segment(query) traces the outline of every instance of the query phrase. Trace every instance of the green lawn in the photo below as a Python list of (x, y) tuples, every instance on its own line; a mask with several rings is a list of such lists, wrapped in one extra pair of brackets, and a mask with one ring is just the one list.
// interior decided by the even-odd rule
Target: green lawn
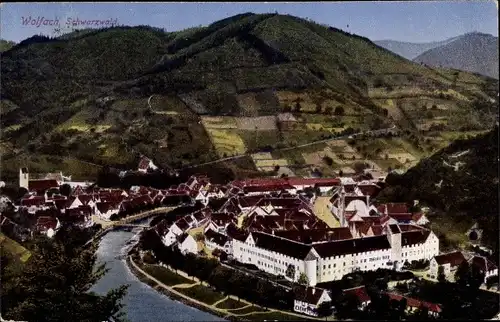
[(238, 301), (231, 298), (229, 298), (224, 301), (219, 303), (216, 307), (219, 308), (224, 309), (228, 309), (232, 310), (235, 309), (239, 309), (243, 307), (249, 305), (243, 302), (238, 302)]
[(186, 278), (166, 268), (159, 266), (146, 264), (141, 268), (146, 272), (157, 279), (161, 282), (169, 286), (188, 283), (194, 283), (194, 281)]
[(23, 263), (27, 261), (30, 258), (31, 254), (28, 250), (21, 245), (15, 241), (9, 238), (2, 233), (0, 233), (0, 245), (4, 254), (19, 258)]
[(250, 306), (248, 307), (239, 309), (235, 309), (229, 310), (230, 313), (237, 314), (245, 314), (254, 313), (265, 312), (264, 309), (261, 308), (256, 306)]
[(181, 288), (177, 289), (177, 291), (184, 294), (189, 297), (205, 303), (211, 305), (225, 297), (223, 295), (207, 287), (199, 285), (194, 286), (189, 288)]
[(262, 313), (257, 313), (246, 316), (245, 315), (245, 319), (257, 321), (265, 321), (263, 320), (272, 321), (276, 320), (281, 321), (314, 321), (313, 319), (309, 319), (305, 317), (300, 317), (279, 312), (264, 312)]

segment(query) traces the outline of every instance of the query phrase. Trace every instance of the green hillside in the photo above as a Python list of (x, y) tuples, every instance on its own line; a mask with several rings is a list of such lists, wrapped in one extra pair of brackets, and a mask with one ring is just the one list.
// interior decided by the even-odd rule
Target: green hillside
[[(158, 165), (178, 167), (195, 162), (203, 162), (234, 151), (247, 151), (259, 146), (289, 146), (308, 139), (320, 139), (347, 128), (358, 130), (388, 126), (394, 123), (407, 132), (402, 140), (411, 145), (416, 145), (425, 156), (447, 143), (450, 137), (491, 128), (497, 113), (496, 99), (498, 81), (467, 73), (433, 69), (406, 60), (374, 44), (368, 39), (291, 16), (247, 13), (228, 18), (204, 27), (169, 33), (150, 27), (118, 27), (78, 33), (56, 39), (34, 36), (2, 55), (1, 67), (2, 127), (4, 131), (1, 144), (3, 176), (14, 177), (19, 163), (29, 163), (36, 167), (39, 162), (32, 159), (45, 155), (52, 156), (53, 165), (44, 165), (39, 168), (60, 168), (62, 161), (94, 163), (96, 167), (104, 165), (135, 166), (139, 153), (150, 155)], [(265, 129), (270, 133), (256, 138), (255, 129), (239, 125), (237, 129), (220, 130), (207, 127), (204, 116), (258, 117), (290, 110), (302, 119), (303, 125), (291, 130)], [(147, 100), (155, 93), (154, 112), (148, 109)], [(77, 168), (78, 164), (71, 164), (67, 168)]]
[(0, 53), (6, 51), (10, 49), (14, 46), (15, 46), (15, 42), (11, 41), (3, 40), (5, 39), (0, 39)]
[(463, 243), (468, 230), (476, 221), (484, 231), (483, 236), (485, 244), (498, 248), (498, 219), (499, 215), (498, 198), (499, 179), (498, 172), (499, 160), (498, 139), (499, 133), (498, 126), (493, 130), (487, 133), (468, 140), (458, 140), (428, 158), (421, 160), (419, 164), (409, 170), (403, 175), (390, 174), (386, 180), (388, 187), (383, 190), (378, 198), (394, 201), (408, 201), (419, 200), (422, 205), (430, 206), (436, 213), (431, 216), (433, 227), (438, 233), (445, 234), (451, 243)]

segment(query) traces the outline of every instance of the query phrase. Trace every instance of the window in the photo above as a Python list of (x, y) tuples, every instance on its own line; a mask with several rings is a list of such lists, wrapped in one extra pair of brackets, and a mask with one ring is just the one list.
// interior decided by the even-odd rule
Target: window
[(331, 264), (329, 264), (328, 266), (329, 270), (331, 268)]

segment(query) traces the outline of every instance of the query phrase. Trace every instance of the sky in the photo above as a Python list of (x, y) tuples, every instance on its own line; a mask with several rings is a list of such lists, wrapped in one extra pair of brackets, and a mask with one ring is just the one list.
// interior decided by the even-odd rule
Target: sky
[[(70, 22), (99, 20), (90, 28), (98, 28), (98, 23), (116, 24), (129, 26), (146, 25), (163, 28), (167, 31), (176, 31), (195, 26), (204, 26), (221, 19), (244, 12), (288, 14), (309, 19), (375, 40), (386, 39), (413, 42), (427, 42), (443, 40), (470, 32), (481, 32), (498, 36), (498, 0), (458, 1), (413, 1), (391, 2), (318, 2), (296, 3), (215, 3), (49, 3), (2, 3), (0, 9), (0, 38), (17, 42), (37, 34), (55, 35), (59, 32), (67, 32), (74, 28)], [(59, 23), (56, 27), (56, 19)]]

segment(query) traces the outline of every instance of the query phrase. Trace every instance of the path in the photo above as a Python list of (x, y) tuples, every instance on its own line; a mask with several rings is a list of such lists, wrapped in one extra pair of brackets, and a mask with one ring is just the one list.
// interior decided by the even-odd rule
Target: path
[[(217, 308), (216, 305), (225, 300), (231, 296), (227, 296), (227, 297), (210, 305), (189, 297), (181, 293), (173, 288), (184, 284), (173, 286), (168, 286), (164, 284), (158, 280), (141, 269), (133, 260), (131, 256), (129, 256), (129, 261), (134, 268), (138, 271), (144, 276), (157, 284), (154, 288), (155, 289), (163, 288), (176, 295), (188, 301), (195, 303), (200, 306), (205, 308), (209, 311), (215, 311), (221, 314), (224, 318), (245, 316), (250, 315), (257, 313), (261, 313), (263, 318), (265, 318), (264, 314), (273, 312), (277, 312), (288, 315), (314, 320), (323, 321), (325, 318), (307, 317), (303, 315), (291, 312), (274, 309), (270, 309), (266, 311), (262, 312), (253, 312), (242, 314), (233, 313), (225, 309)], [(239, 300), (248, 304), (246, 307), (250, 305), (255, 305), (245, 300), (241, 299)], [(194, 284), (186, 287), (191, 287), (200, 283), (198, 282)], [(331, 320), (332, 316), (328, 319)]]
[(172, 288), (180, 289), (184, 289), (193, 287), (197, 285), (200, 285), (200, 282), (196, 282), (191, 284), (187, 283), (179, 284), (172, 286)]

